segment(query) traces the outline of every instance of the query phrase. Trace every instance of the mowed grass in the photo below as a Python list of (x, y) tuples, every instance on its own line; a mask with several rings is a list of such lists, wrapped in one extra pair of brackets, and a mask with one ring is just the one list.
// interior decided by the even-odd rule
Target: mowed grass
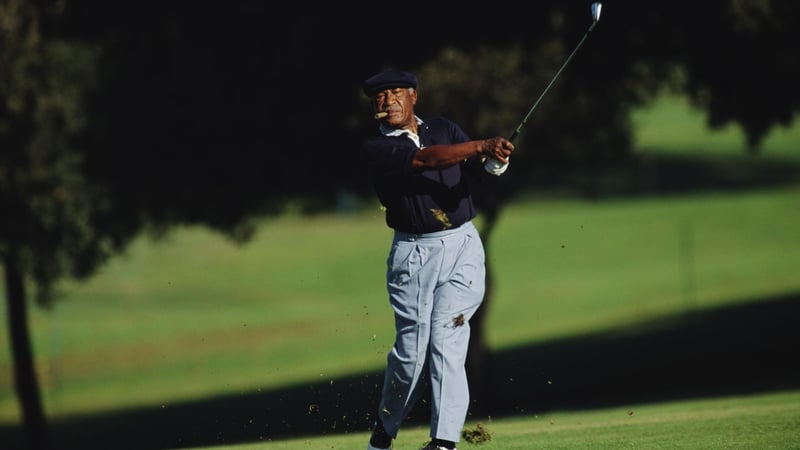
[[(490, 440), (478, 443), (463, 441), (458, 444), (459, 450), (472, 449), (490, 450), (581, 449), (614, 450), (625, 448), (650, 449), (796, 449), (800, 438), (798, 419), (800, 415), (800, 392), (775, 392), (765, 394), (635, 405), (584, 411), (560, 411), (493, 420), (467, 422), (464, 429), (475, 430), (480, 426), (489, 434)], [(212, 447), (216, 450), (344, 450), (365, 448), (368, 437), (367, 433), (304, 437), (280, 441)], [(429, 440), (427, 427), (415, 426), (402, 429), (393, 447), (396, 450), (418, 450)]]
[[(384, 260), (390, 237), (379, 213), (350, 216), (282, 217), (264, 224), (253, 241), (240, 247), (204, 229), (180, 229), (161, 243), (139, 238), (124, 257), (117, 258), (85, 284), (64, 284), (64, 297), (51, 312), (31, 308), (35, 350), (48, 413), (57, 416), (143, 405), (154, 405), (224, 393), (256, 392), (302, 381), (316, 382), (381, 369), (393, 336), (392, 320), (383, 286)], [(492, 349), (632, 324), (670, 313), (800, 291), (797, 269), (800, 265), (800, 186), (739, 194), (720, 193), (686, 197), (594, 202), (540, 200), (512, 205), (506, 211), (487, 252), (497, 279), (496, 295), (489, 307), (487, 338)], [(2, 353), (0, 417), (5, 422), (18, 419), (16, 400), (12, 395), (10, 356)], [(1, 345), (8, 346), (4, 332)]]
[[(56, 418), (143, 406), (164, 405), (218, 395), (260, 392), (298, 383), (333, 380), (338, 377), (381, 370), (394, 333), (383, 281), (386, 254), (391, 237), (377, 204), (355, 215), (304, 217), (289, 215), (263, 221), (253, 241), (239, 247), (220, 235), (201, 228), (179, 228), (158, 242), (143, 236), (86, 283), (63, 282), (62, 297), (51, 311), (30, 307), (33, 343), (47, 415)], [(488, 308), (486, 336), (492, 350), (642, 322), (667, 314), (765, 298), (800, 291), (800, 185), (771, 189), (594, 202), (571, 199), (531, 198), (506, 207), (487, 251), (497, 282), (495, 296)], [(773, 396), (636, 406), (633, 416), (622, 410), (566, 412), (487, 423), (498, 436), (483, 448), (653, 448), (662, 435), (664, 448), (791, 448), (760, 440), (760, 445), (729, 445), (724, 432), (736, 436), (759, 432), (797, 442), (797, 394), (791, 393)], [(710, 137), (680, 102), (668, 102), (639, 117), (639, 144), (650, 149), (664, 143), (666, 151), (681, 152), (692, 147), (680, 143)], [(0, 423), (19, 423), (19, 410), (13, 391), (10, 352), (0, 350)], [(274, 448), (362, 448), (364, 436), (341, 435), (269, 444)], [(799, 159), (800, 127), (795, 127), (765, 144), (764, 154)], [(707, 428), (720, 429), (713, 441), (669, 447), (670, 440), (701, 434)], [(744, 152), (740, 134), (724, 144), (704, 143), (709, 152)], [(413, 448), (427, 439), (425, 429), (405, 429), (401, 448)], [(778, 411), (748, 418), (724, 413), (732, 408)], [(10, 349), (4, 308), (0, 328), (0, 348)], [(670, 131), (655, 132), (649, 127), (656, 122)], [(680, 410), (697, 411), (696, 415), (680, 416)]]
[[(710, 130), (707, 125), (707, 113), (701, 109), (694, 108), (685, 97), (662, 96), (656, 99), (653, 104), (634, 111), (632, 116), (635, 132), (634, 147), (640, 151), (657, 152), (668, 152), (676, 154), (688, 154), (696, 156), (725, 155), (740, 155), (748, 152), (744, 131), (736, 124), (731, 122), (720, 128)], [(774, 125), (761, 144), (758, 154), (763, 157), (793, 158), (796, 162), (800, 155), (800, 128), (797, 115), (789, 126)]]
[[(35, 350), (48, 411), (55, 416), (140, 405), (161, 404), (218, 393), (271, 388), (293, 382), (337, 376), (377, 365), (392, 337), (391, 324), (383, 299), (382, 266), (389, 233), (376, 215), (344, 218), (330, 217), (311, 218), (285, 217), (264, 224), (253, 241), (240, 247), (213, 233), (199, 228), (180, 229), (157, 244), (144, 237), (136, 241), (125, 255), (114, 260), (85, 284), (68, 283), (63, 286), (64, 297), (52, 311), (31, 308)], [(14, 420), (17, 404), (11, 393), (10, 357), (6, 352), (1, 353), (0, 408), (2, 420)], [(5, 332), (1, 344), (8, 345)]]
[(733, 302), (756, 300), (765, 295), (797, 291), (800, 282), (796, 265), (800, 259), (800, 229), (795, 221), (800, 219), (800, 190), (794, 188), (734, 194), (719, 193), (673, 198), (595, 202), (541, 200), (511, 207), (506, 211), (491, 243), (490, 262), (498, 278), (496, 296), (491, 305), (489, 340), (495, 348), (526, 341), (537, 341), (586, 331), (630, 324), (657, 316)]

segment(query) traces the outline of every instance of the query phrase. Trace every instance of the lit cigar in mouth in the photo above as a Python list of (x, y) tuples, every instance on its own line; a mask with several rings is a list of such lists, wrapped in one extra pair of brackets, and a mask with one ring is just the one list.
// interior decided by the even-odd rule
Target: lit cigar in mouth
[(381, 119), (389, 115), (389, 113), (385, 111), (380, 111), (382, 112), (379, 112), (374, 115), (374, 119)]

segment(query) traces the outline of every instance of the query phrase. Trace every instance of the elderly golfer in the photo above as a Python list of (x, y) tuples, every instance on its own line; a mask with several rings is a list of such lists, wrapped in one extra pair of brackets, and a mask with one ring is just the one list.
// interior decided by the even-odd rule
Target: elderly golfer
[[(513, 144), (502, 136), (473, 141), (457, 124), (443, 117), (421, 118), (415, 114), (418, 80), (413, 73), (395, 70), (385, 70), (367, 79), (362, 87), (371, 100), (378, 125), (376, 135), (365, 140), (363, 149), (377, 195), (385, 209), (386, 224), (395, 231), (387, 261), (386, 283), (390, 305), (394, 312), (396, 335), (393, 347), (388, 354), (382, 394), (368, 450), (390, 449), (404, 419), (427, 387), (431, 387), (430, 442), (424, 450), (456, 449), (466, 419), (470, 398), (465, 366), (470, 332), (469, 321), (482, 303), (485, 287), (485, 258), (483, 244), (471, 220), (477, 215), (470, 192), (478, 186), (469, 185), (469, 180), (479, 180), (481, 176), (500, 175), (506, 171)], [(474, 171), (477, 177), (466, 177), (467, 171)]]

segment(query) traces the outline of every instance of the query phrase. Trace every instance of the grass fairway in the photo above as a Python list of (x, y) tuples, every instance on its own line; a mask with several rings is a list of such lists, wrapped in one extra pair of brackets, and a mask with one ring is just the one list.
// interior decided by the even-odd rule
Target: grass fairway
[[(633, 405), (615, 408), (579, 411), (563, 411), (480, 422), (468, 421), (466, 428), (473, 431), (480, 424), (491, 436), (491, 440), (480, 443), (461, 442), (458, 446), (460, 450), (474, 449), (487, 450), (582, 449), (615, 450), (625, 448), (650, 449), (796, 449), (800, 438), (800, 392), (792, 391), (699, 400)], [(213, 447), (217, 450), (341, 450), (364, 448), (368, 433), (300, 438), (283, 441)], [(402, 430), (394, 446), (394, 450), (417, 450), (429, 440), (427, 428), (417, 426)]]
[(512, 206), (505, 212), (490, 250), (491, 264), (498, 275), (497, 298), (491, 306), (489, 339), (495, 348), (639, 322), (650, 317), (712, 307), (725, 303), (754, 300), (769, 294), (796, 292), (800, 286), (796, 265), (800, 260), (800, 229), (796, 225), (800, 219), (800, 188), (788, 188), (744, 193), (712, 193), (687, 197), (597, 202), (535, 200), (532, 204)]
[[(665, 96), (657, 99), (654, 103), (645, 108), (634, 111), (632, 118), (635, 129), (635, 148), (644, 151), (670, 152), (676, 154), (687, 154), (698, 156), (742, 154), (747, 150), (745, 135), (736, 124), (730, 123), (719, 129), (710, 130), (707, 126), (707, 113), (691, 107), (686, 98)], [(796, 160), (800, 155), (800, 129), (795, 118), (790, 127), (775, 125), (761, 144), (760, 155), (768, 157), (792, 158)]]
[[(124, 256), (112, 262), (86, 284), (65, 284), (64, 297), (53, 311), (31, 310), (35, 345), (47, 409), (54, 416), (163, 404), (211, 395), (253, 392), (301, 382), (313, 382), (380, 369), (392, 340), (392, 324), (382, 280), (389, 235), (380, 216), (368, 214), (353, 217), (281, 218), (265, 224), (254, 241), (240, 248), (202, 229), (184, 229), (158, 244), (142, 238)], [(701, 196), (590, 203), (569, 200), (534, 202), (510, 206), (488, 250), (499, 284), (487, 318), (487, 338), (493, 350), (645, 322), (664, 315), (800, 291), (797, 269), (800, 265), (800, 186), (742, 194), (710, 194)], [(0, 353), (0, 421), (17, 421), (18, 414), (11, 390), (10, 356)]]
[[(51, 311), (30, 307), (32, 338), (46, 413), (63, 436), (76, 435), (83, 439), (143, 439), (163, 426), (168, 439), (187, 430), (214, 428), (227, 417), (238, 430), (251, 426), (246, 414), (269, 416), (252, 426), (267, 428), (290, 416), (280, 408), (293, 408), (291, 420), (308, 421), (315, 404), (291, 404), (291, 399), (309, 400), (328, 386), (348, 394), (345, 380), (381, 371), (393, 337), (393, 325), (384, 287), (385, 256), (392, 236), (377, 206), (354, 215), (288, 216), (263, 221), (254, 240), (240, 247), (202, 228), (178, 228), (157, 243), (143, 236), (84, 284), (67, 281), (60, 285), (62, 296)], [(496, 279), (496, 292), (487, 307), (486, 337), (491, 351), (513, 363), (518, 355), (533, 355), (567, 373), (572, 366), (558, 364), (580, 355), (580, 368), (591, 367), (593, 352), (609, 341), (636, 350), (638, 331), (659, 327), (695, 332), (707, 323), (701, 313), (739, 305), (767, 304), (777, 297), (795, 298), (800, 294), (800, 184), (740, 191), (706, 191), (680, 196), (657, 195), (599, 201), (532, 197), (506, 207), (486, 250)], [(728, 396), (685, 395), (692, 401), (655, 401), (600, 409), (566, 410), (562, 408), (483, 421), (495, 437), (479, 449), (576, 448), (798, 448), (800, 393), (790, 390), (744, 397), (744, 389)], [(687, 115), (679, 102), (660, 105), (655, 116), (638, 116), (641, 145), (650, 151), (661, 142), (678, 154), (689, 148), (670, 139), (699, 140), (709, 133), (680, 122)], [(366, 432), (339, 426), (338, 430), (297, 439), (275, 440), (268, 431), (262, 443), (230, 448), (345, 449), (365, 447)], [(0, 350), (0, 439), (15, 435), (20, 416), (13, 388), (10, 352)], [(800, 159), (800, 126), (767, 140), (765, 152), (793, 161)], [(423, 426), (404, 428), (397, 449), (417, 449), (428, 437)], [(9, 349), (5, 309), (1, 311), (0, 348)], [(764, 353), (757, 333), (736, 342)], [(685, 132), (658, 133), (647, 127), (654, 121)], [(741, 135), (710, 152), (729, 146), (742, 153)], [(720, 330), (734, 337), (759, 328)], [(598, 371), (585, 370), (575, 375), (593, 381)], [(748, 326), (752, 324), (720, 320), (714, 324)], [(225, 449), (225, 438), (205, 441)], [(521, 367), (519, 373), (532, 374), (537, 368)], [(525, 404), (519, 410), (534, 411), (536, 405)], [(734, 353), (741, 349), (710, 348)], [(164, 446), (128, 447), (151, 450)], [(691, 319), (693, 328), (679, 328)], [(635, 336), (625, 342), (618, 334)]]

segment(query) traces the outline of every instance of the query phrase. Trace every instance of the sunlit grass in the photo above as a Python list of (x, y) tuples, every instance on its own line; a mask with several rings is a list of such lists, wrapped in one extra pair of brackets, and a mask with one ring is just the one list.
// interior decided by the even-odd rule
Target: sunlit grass
[[(381, 219), (369, 213), (355, 216), (285, 217), (265, 223), (252, 243), (239, 247), (208, 231), (194, 228), (176, 231), (167, 242), (155, 243), (142, 237), (125, 256), (112, 261), (102, 272), (85, 284), (65, 283), (64, 297), (51, 312), (31, 308), (34, 343), (48, 412), (53, 415), (162, 404), (217, 394), (252, 392), (300, 382), (312, 382), (381, 369), (393, 336), (392, 316), (386, 301), (383, 279), (389, 235)], [(796, 268), (800, 266), (799, 187), (737, 194), (721, 194), (592, 203), (570, 200), (532, 202), (508, 206), (488, 250), (498, 286), (487, 316), (487, 339), (493, 349), (641, 322), (665, 314), (766, 297), (800, 289)], [(17, 420), (15, 397), (0, 397), (0, 419)], [(10, 356), (0, 355), (2, 391), (11, 393)]]
[[(717, 129), (710, 129), (707, 124), (707, 113), (703, 110), (692, 107), (686, 98), (665, 96), (659, 98), (651, 105), (635, 111), (632, 116), (635, 132), (634, 147), (642, 151), (668, 151), (674, 153), (687, 153), (695, 156), (745, 154), (748, 150), (745, 135), (740, 126), (734, 122)], [(800, 158), (800, 127), (798, 123), (800, 117), (796, 117), (790, 126), (774, 125), (762, 142), (757, 154), (769, 157), (785, 157)]]
[(736, 301), (749, 301), (764, 295), (791, 292), (800, 287), (796, 269), (800, 256), (800, 229), (795, 225), (800, 218), (800, 188), (742, 194), (711, 194), (673, 199), (602, 202), (546, 202), (512, 206), (506, 211), (492, 241), (491, 262), (498, 278), (497, 295), (488, 318), (490, 343), (496, 347), (609, 327), (626, 322), (631, 323), (655, 316)]
[[(474, 430), (479, 423), (491, 436), (491, 440), (478, 444), (462, 442), (457, 445), (460, 450), (472, 449), (491, 450), (580, 449), (615, 450), (623, 448), (660, 449), (795, 449), (800, 441), (800, 429), (797, 425), (797, 419), (800, 415), (800, 392), (791, 391), (752, 395), (647, 404), (634, 404), (617, 407), (580, 411), (558, 411), (496, 420), (468, 421), (465, 428)], [(334, 450), (358, 449), (366, 446), (368, 433), (316, 436), (229, 446), (215, 446), (215, 450)], [(429, 440), (427, 426), (410, 426), (399, 434), (394, 446), (394, 450), (418, 450)]]
[[(63, 282), (63, 296), (49, 312), (30, 305), (30, 317), (36, 362), (48, 415), (57, 417), (181, 401), (228, 393), (257, 392), (294, 383), (313, 382), (382, 369), (394, 333), (384, 285), (385, 258), (391, 235), (377, 206), (352, 216), (327, 215), (309, 218), (291, 215), (264, 221), (254, 239), (241, 247), (203, 228), (179, 228), (157, 243), (144, 236), (85, 283)], [(533, 198), (505, 208), (487, 251), (498, 284), (487, 315), (487, 340), (494, 349), (640, 322), (666, 314), (800, 291), (800, 202), (800, 186), (739, 193), (708, 193), (693, 196), (590, 202), (566, 199)], [(639, 145), (649, 151), (727, 153), (744, 153), (744, 139), (734, 130), (708, 133), (700, 117), (679, 101), (668, 100), (637, 116)], [(10, 352), (0, 350), (0, 422), (17, 423), (20, 413), (13, 393)], [(771, 133), (762, 149), (764, 155), (796, 155), (800, 146), (800, 127)], [(0, 348), (10, 349), (4, 308), (0, 314)]]

